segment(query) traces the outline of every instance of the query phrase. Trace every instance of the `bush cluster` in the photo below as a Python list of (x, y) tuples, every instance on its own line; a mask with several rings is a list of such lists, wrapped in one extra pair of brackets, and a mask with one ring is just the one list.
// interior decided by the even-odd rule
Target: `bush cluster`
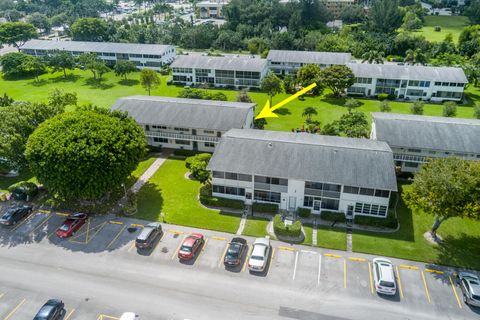
[(178, 94), (178, 97), (182, 98), (199, 99), (210, 100), (214, 100), (227, 101), (227, 98), (225, 94), (221, 92), (211, 93), (205, 90), (202, 90), (194, 88), (187, 88), (183, 90)]
[(307, 208), (298, 208), (297, 212), (300, 217), (304, 218), (308, 218), (311, 214), (311, 209)]
[(324, 220), (330, 221), (334, 221), (344, 223), (345, 221), (345, 214), (341, 212), (331, 211), (322, 211), (320, 215), (320, 218)]
[(173, 154), (176, 156), (180, 156), (189, 157), (194, 156), (202, 152), (197, 151), (193, 150), (177, 149), (178, 150), (174, 150)]
[(301, 230), (302, 226), (301, 222), (298, 220), (293, 223), (294, 224), (289, 225), (285, 225), (280, 214), (276, 214), (273, 220), (273, 224), (274, 230), (275, 235), (282, 237), (288, 237), (297, 238), (301, 236), (302, 232)]
[(13, 192), (15, 189), (20, 188), (24, 189), (25, 193), (29, 196), (35, 195), (38, 191), (38, 187), (35, 183), (27, 181), (21, 181), (11, 185), (8, 187), (8, 191)]
[(354, 219), (354, 223), (360, 225), (372, 226), (377, 227), (391, 228), (393, 229), (397, 227), (398, 223), (397, 219), (393, 213), (389, 212), (386, 218), (368, 216), (356, 215)]
[(240, 210), (244, 208), (244, 202), (240, 200), (236, 200), (217, 197), (214, 197), (206, 195), (200, 195), (200, 202), (205, 205), (209, 206), (220, 207), (236, 209)]
[(273, 213), (277, 213), (279, 208), (277, 204), (261, 203), (253, 203), (252, 208), (253, 211), (256, 212)]

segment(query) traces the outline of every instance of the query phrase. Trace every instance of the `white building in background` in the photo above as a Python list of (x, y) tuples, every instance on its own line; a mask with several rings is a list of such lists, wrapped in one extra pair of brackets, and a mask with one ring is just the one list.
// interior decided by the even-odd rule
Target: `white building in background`
[(401, 114), (379, 113), (372, 113), (372, 124), (371, 139), (386, 142), (391, 147), (396, 166), (399, 166), (402, 172), (417, 172), (422, 164), (433, 158), (458, 157), (467, 160), (475, 160), (480, 161), (480, 120), (442, 117), (437, 117)]
[(229, 2), (226, 0), (212, 0), (208, 1), (201, 1), (196, 3), (196, 7), (199, 11), (199, 15), (201, 19), (221, 19), (224, 17), (222, 11), (223, 6), (227, 4)]
[(356, 83), (347, 89), (347, 93), (352, 95), (369, 96), (375, 96), (379, 94), (384, 93), (395, 96), (397, 99), (418, 100), (424, 100), (436, 102), (440, 102), (448, 100), (457, 101), (462, 101), (465, 86), (468, 82), (464, 72), (461, 68), (449, 67), (440, 67), (409, 65), (385, 64), (351, 63), (345, 64), (352, 70), (356, 78)]
[(288, 50), (270, 50), (267, 57), (268, 65), (269, 70), (273, 71), (274, 73), (283, 75), (290, 74), (295, 74), (303, 66), (309, 64), (316, 64), (323, 68), (329, 67), (333, 65), (344, 65), (352, 61), (351, 53), (333, 52), (298, 51)]
[(153, 96), (132, 96), (118, 99), (110, 109), (128, 112), (144, 130), (148, 145), (158, 147), (212, 152), (223, 134), (227, 131), (234, 128), (240, 129), (253, 127), (253, 122), (255, 103), (247, 103), (219, 101)]
[(25, 53), (34, 56), (44, 56), (56, 51), (66, 51), (70, 53), (74, 56), (78, 56), (83, 53), (95, 53), (111, 67), (119, 60), (128, 60), (133, 62), (139, 69), (148, 68), (155, 70), (160, 70), (162, 66), (168, 65), (173, 62), (176, 56), (176, 51), (175, 47), (171, 45), (149, 44), (127, 43), (95, 42), (73, 41), (37, 40), (30, 40), (22, 46), (20, 50)]
[(190, 54), (188, 55), (180, 55), (172, 64), (173, 82), (188, 85), (196, 85), (205, 84), (220, 87), (260, 87), (261, 81), (267, 72), (267, 60), (251, 56), (229, 55), (223, 56), (208, 56), (197, 54)]
[(311, 209), (313, 213), (319, 214), (321, 210), (340, 211), (348, 215), (366, 215), (383, 217), (387, 214), (391, 193), (397, 190), (392, 150), (385, 142), (361, 139), (259, 130), (241, 130), (233, 129), (224, 134), (207, 168), (212, 171), (212, 191), (214, 196), (240, 200), (248, 204), (259, 202), (278, 204), (280, 209), (292, 211), (300, 207)]

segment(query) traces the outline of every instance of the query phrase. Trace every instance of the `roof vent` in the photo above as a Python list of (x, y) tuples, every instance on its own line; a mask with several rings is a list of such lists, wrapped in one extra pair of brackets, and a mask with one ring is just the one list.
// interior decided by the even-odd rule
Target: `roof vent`
[(273, 148), (273, 143), (272, 142), (268, 142), (268, 145), (267, 143), (268, 148)]

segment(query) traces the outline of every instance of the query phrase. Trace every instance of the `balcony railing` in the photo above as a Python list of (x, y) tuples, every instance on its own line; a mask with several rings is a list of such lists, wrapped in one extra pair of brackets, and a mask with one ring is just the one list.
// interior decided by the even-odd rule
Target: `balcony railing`
[(424, 156), (411, 155), (403, 154), (394, 154), (393, 156), (394, 160), (399, 161), (404, 161), (418, 163), (425, 163), (427, 162), (427, 158)]
[(148, 137), (155, 137), (168, 138), (180, 140), (197, 141), (218, 143), (220, 137), (210, 136), (195, 135), (189, 134), (182, 134), (169, 132), (155, 131), (145, 131), (145, 135)]

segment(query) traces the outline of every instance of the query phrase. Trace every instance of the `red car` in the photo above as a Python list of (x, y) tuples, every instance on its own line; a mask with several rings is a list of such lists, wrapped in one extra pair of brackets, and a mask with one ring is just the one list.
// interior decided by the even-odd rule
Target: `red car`
[(66, 238), (71, 236), (83, 226), (86, 222), (88, 218), (87, 214), (83, 213), (75, 213), (73, 214), (68, 216), (61, 226), (56, 230), (56, 235), (60, 238)]
[(193, 258), (199, 250), (204, 242), (204, 236), (198, 233), (194, 233), (185, 238), (179, 250), (178, 254), (178, 258), (181, 260), (189, 260)]

